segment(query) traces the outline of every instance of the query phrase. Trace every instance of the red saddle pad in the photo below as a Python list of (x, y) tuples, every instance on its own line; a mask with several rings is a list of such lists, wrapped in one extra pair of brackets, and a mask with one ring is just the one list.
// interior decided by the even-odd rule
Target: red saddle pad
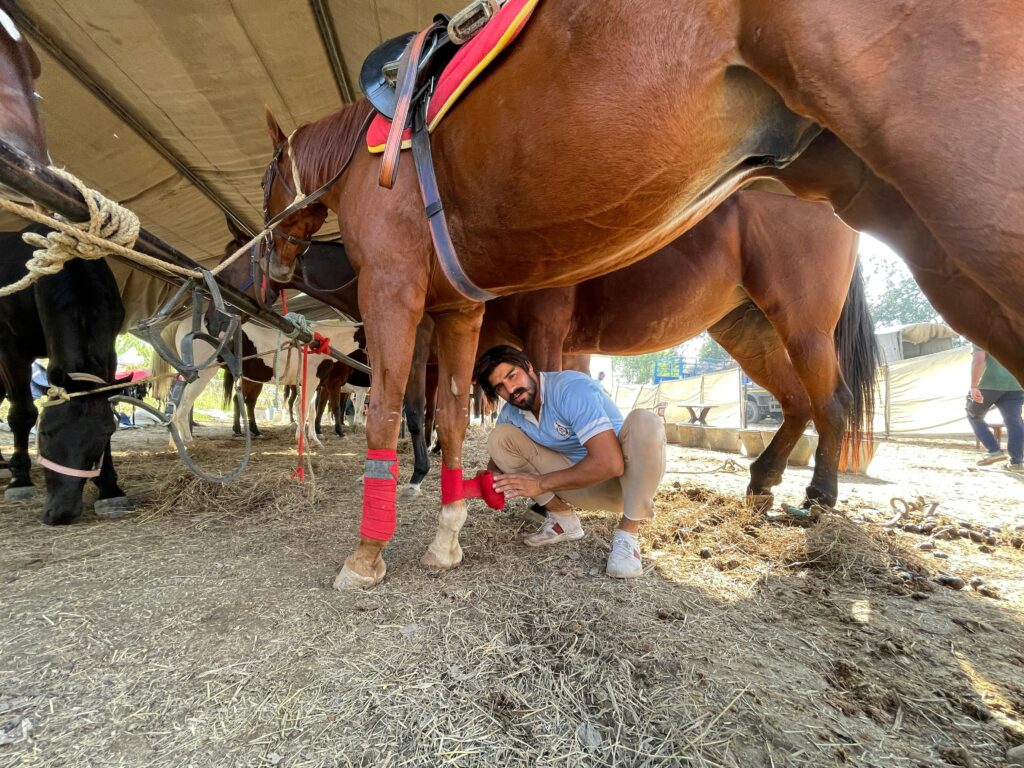
[[(479, 75), (519, 35), (540, 0), (509, 0), (475, 37), (459, 48), (451, 61), (441, 74), (427, 110), (428, 130), (432, 132), (458, 99)], [(392, 121), (379, 114), (374, 117), (367, 132), (367, 149), (373, 153), (383, 152)], [(407, 129), (403, 137), (402, 149), (411, 147), (411, 130)]]

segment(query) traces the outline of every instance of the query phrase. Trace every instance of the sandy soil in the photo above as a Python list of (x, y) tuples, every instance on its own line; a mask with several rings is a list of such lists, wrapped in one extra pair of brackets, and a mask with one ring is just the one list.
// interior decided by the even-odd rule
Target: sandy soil
[[(614, 520), (588, 514), (584, 541), (535, 552), (520, 545), (523, 504), (495, 514), (474, 501), (462, 538), (466, 560), (452, 573), (432, 573), (417, 564), (434, 532), (439, 493), (436, 473), (427, 478), (422, 497), (402, 507), (385, 583), (368, 592), (338, 594), (329, 584), (357, 537), (363, 441), (361, 432), (330, 440), (314, 459), (315, 484), (286, 481), (296, 457), (289, 430), (281, 426), (256, 443), (251, 469), (231, 487), (208, 486), (186, 475), (158, 429), (118, 432), (114, 449), (125, 489), (140, 502), (138, 514), (122, 520), (98, 520), (90, 507), (75, 525), (51, 529), (38, 523), (41, 500), (0, 506), (0, 766), (344, 766), (592, 766), (999, 766), (1008, 747), (1024, 742), (1023, 477), (971, 466), (977, 455), (970, 444), (885, 443), (866, 478), (842, 477), (839, 510), (806, 527), (744, 509), (745, 458), (672, 447), (656, 520), (643, 534), (647, 573), (632, 583), (614, 582), (602, 574)], [(241, 444), (221, 425), (203, 427), (198, 455), (207, 466), (228, 467), (238, 460)], [(792, 467), (776, 499), (798, 504), (811, 471)], [(932, 518), (913, 508), (893, 524), (891, 498), (939, 503)], [(469, 467), (485, 462), (483, 432), (474, 427), (466, 454)], [(400, 459), (407, 478), (412, 458), (406, 445)], [(0, 433), (6, 456), (11, 435)]]

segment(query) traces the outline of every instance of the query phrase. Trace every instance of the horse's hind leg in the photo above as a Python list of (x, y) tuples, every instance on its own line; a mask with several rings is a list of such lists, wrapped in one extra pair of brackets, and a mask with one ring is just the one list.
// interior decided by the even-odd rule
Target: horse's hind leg
[(249, 424), (249, 430), (252, 436), (259, 437), (261, 433), (258, 427), (255, 414), (255, 407), (262, 390), (263, 384), (258, 382), (250, 382), (243, 379), (243, 397)]
[(120, 517), (134, 511), (134, 504), (125, 494), (118, 484), (118, 477), (113, 463), (110, 442), (108, 439), (103, 456), (99, 476), (93, 479), (93, 483), (97, 486), (99, 493), (93, 509), (98, 516), (112, 518)]
[[(438, 359), (437, 416), (438, 430), (442, 447), (442, 490), (453, 472), (462, 473), (462, 447), (468, 424), (468, 410), (473, 366), (483, 312), (483, 304), (463, 312), (449, 312), (437, 317)], [(456, 566), (462, 561), (462, 551), (459, 541), (459, 533), (467, 516), (467, 504), (464, 499), (443, 499), (436, 536), (421, 560), (421, 564), (428, 568), (448, 569)]]
[(295, 385), (285, 385), (285, 400), (287, 404), (289, 413), (289, 423), (293, 424), (296, 423), (294, 415), (294, 405), (298, 395), (298, 387)]
[(36, 493), (30, 477), (31, 462), (29, 455), (29, 443), (30, 431), (36, 422), (38, 411), (32, 399), (30, 388), (31, 362), (5, 354), (4, 364), (10, 376), (10, 389), (8, 396), (10, 403), (8, 422), (12, 430), (14, 446), (8, 465), (11, 477), (4, 495), (7, 500), (20, 500), (29, 498)]
[(751, 465), (747, 494), (753, 504), (759, 507), (768, 507), (772, 501), (772, 487), (781, 482), (788, 458), (810, 420), (811, 406), (808, 396), (790, 361), (781, 339), (762, 311), (752, 304), (745, 304), (732, 312), (709, 329), (710, 335), (721, 344), (751, 378), (775, 396), (782, 408), (784, 419), (769, 444)]

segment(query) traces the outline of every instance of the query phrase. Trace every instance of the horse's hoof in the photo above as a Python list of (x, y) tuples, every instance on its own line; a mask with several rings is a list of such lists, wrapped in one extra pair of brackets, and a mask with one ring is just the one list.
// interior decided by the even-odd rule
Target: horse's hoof
[(399, 497), (399, 502), (407, 502), (412, 500), (422, 494), (422, 488), (420, 484), (408, 483), (403, 489)]
[(765, 494), (754, 494), (748, 493), (745, 498), (745, 505), (754, 512), (760, 514), (765, 514), (772, 508), (774, 501), (774, 497), (771, 493)]
[(134, 512), (136, 508), (133, 501), (128, 496), (121, 496), (104, 499), (97, 499), (94, 506), (94, 510), (97, 517), (109, 519), (116, 519), (124, 517)]
[(382, 581), (386, 572), (386, 562), (379, 557), (373, 575), (368, 576), (359, 573), (349, 567), (346, 563), (336, 577), (333, 583), (335, 589), (341, 591), (373, 587)]
[(5, 500), (10, 501), (21, 501), (29, 499), (35, 496), (37, 490), (32, 486), (20, 486), (18, 487), (9, 487), (5, 490), (4, 495)]
[(460, 544), (456, 541), (453, 547), (443, 550), (433, 542), (421, 559), (420, 564), (425, 568), (435, 570), (448, 570), (456, 567), (461, 564), (463, 557), (463, 552)]

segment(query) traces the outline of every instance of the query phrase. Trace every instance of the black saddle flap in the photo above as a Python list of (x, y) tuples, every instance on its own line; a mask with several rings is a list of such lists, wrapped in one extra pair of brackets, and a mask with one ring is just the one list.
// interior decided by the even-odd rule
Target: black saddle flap
[(416, 32), (409, 32), (391, 39), (379, 45), (367, 56), (362, 65), (359, 78), (361, 90), (374, 108), (381, 114), (390, 119), (394, 117), (396, 102), (396, 90), (386, 79), (383, 73), (385, 65), (398, 59), (415, 36)]

